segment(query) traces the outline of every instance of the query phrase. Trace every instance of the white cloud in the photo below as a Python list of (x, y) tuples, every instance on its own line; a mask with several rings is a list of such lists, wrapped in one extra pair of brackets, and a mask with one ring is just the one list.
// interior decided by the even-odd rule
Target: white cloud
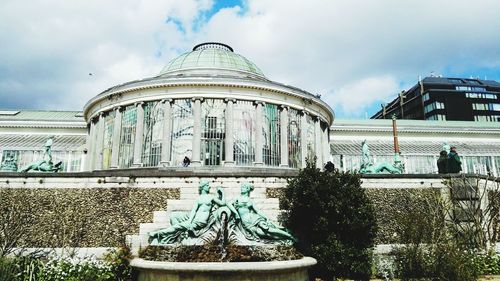
[[(482, 68), (500, 68), (500, 57), (497, 47), (500, 41), (500, 20), (495, 14), (500, 7), (500, 2), (489, 0), (475, 2), (473, 6), (469, 2), (445, 1), (408, 1), (400, 2), (387, 0), (371, 1), (334, 1), (314, 0), (293, 4), (285, 0), (265, 1), (251, 0), (248, 4), (248, 12), (242, 17), (237, 9), (225, 10), (214, 16), (207, 25), (202, 36), (227, 41), (235, 46), (235, 50), (255, 61), (271, 79), (298, 86), (315, 93), (320, 93), (328, 101), (340, 101), (344, 109), (356, 107), (361, 111), (371, 102), (390, 101), (403, 86), (415, 84), (419, 75), (426, 76), (432, 71), (455, 73), (471, 71)], [(338, 96), (353, 88), (366, 91), (362, 102), (353, 100), (357, 104), (348, 104), (347, 96)], [(380, 83), (390, 83), (385, 87)], [(331, 107), (338, 108), (334, 102)]]
[[(157, 74), (168, 59), (178, 54), (168, 47), (159, 56), (159, 51), (165, 40), (172, 40), (179, 44), (184, 40), (185, 35), (172, 23), (166, 23), (167, 19), (171, 18), (189, 27), (200, 12), (210, 8), (212, 1), (207, 0), (139, 1), (105, 1), (91, 0), (78, 2), (53, 0), (43, 1), (4, 0), (0, 4), (0, 26), (4, 27), (0, 35), (0, 41), (4, 43), (0, 51), (0, 91), (1, 107), (29, 107), (81, 109), (87, 100), (113, 85)], [(31, 96), (31, 99), (20, 99), (19, 95)], [(32, 101), (28, 104), (24, 104), (26, 100)], [(94, 74), (91, 78), (88, 73)]]
[(328, 97), (328, 102), (336, 107), (341, 109), (348, 117), (361, 117), (365, 116), (366, 110), (369, 106), (377, 102), (380, 103), (393, 97), (400, 87), (394, 77), (386, 76), (382, 76), (380, 77), (371, 77), (359, 80), (353, 83), (345, 85), (334, 91), (332, 95)]
[[(388, 101), (402, 88), (416, 83), (418, 75), (426, 76), (432, 71), (441, 74), (483, 75), (473, 72), (482, 69), (490, 70), (489, 79), (500, 79), (500, 75), (491, 78), (491, 72), (500, 74), (500, 56), (498, 49), (500, 42), (500, 18), (496, 14), (500, 7), (500, 2), (495, 0), (479, 0), (474, 2), (446, 0), (395, 1), (389, 0), (312, 0), (296, 2), (285, 0), (262, 1), (248, 0), (243, 6), (221, 9), (200, 26), (200, 16), (214, 4), (211, 0), (125, 1), (102, 1), (92, 0), (81, 2), (53, 0), (5, 0), (0, 3), (0, 26), (4, 27), (0, 35), (0, 100), (14, 100), (10, 103), (0, 101), (0, 107), (11, 104), (15, 106), (24, 101), (6, 95), (32, 95), (33, 105), (54, 108), (81, 109), (86, 100), (113, 85), (135, 79), (156, 75), (167, 62), (196, 44), (205, 41), (221, 41), (230, 45), (238, 52), (256, 63), (270, 79), (296, 86), (322, 96), (335, 109), (344, 109), (354, 113), (362, 112), (372, 104)], [(365, 91), (362, 101), (346, 93)], [(57, 97), (48, 102), (38, 97), (41, 93)], [(94, 77), (88, 77), (89, 72), (96, 73)]]

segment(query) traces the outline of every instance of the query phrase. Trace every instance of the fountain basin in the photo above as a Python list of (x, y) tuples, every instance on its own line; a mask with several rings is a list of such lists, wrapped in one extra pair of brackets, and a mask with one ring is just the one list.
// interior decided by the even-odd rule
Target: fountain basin
[(138, 258), (134, 258), (130, 263), (137, 275), (137, 281), (164, 281), (171, 280), (198, 281), (213, 280), (222, 281), (226, 280), (237, 281), (280, 281), (284, 280), (297, 281), (309, 281), (307, 269), (316, 264), (316, 259), (309, 257), (304, 257), (296, 260), (278, 261), (254, 262), (174, 262), (150, 261)]

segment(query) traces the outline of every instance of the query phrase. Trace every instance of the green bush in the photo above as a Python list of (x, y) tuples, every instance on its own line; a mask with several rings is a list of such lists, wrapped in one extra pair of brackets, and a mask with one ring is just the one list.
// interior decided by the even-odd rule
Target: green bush
[(16, 264), (12, 259), (4, 257), (0, 257), (0, 281), (8, 281), (15, 280), (16, 276), (20, 273)]
[(114, 280), (119, 281), (127, 281), (132, 280), (132, 270), (129, 262), (132, 258), (132, 254), (130, 248), (124, 244), (116, 249), (109, 251), (104, 257), (104, 261), (110, 265), (110, 269), (114, 276)]
[(456, 225), (452, 222), (446, 220), (446, 215), (452, 206), (438, 194), (424, 198), (418, 206), (410, 204), (405, 205), (404, 212), (397, 215), (395, 220), (398, 225), (398, 236), (403, 245), (393, 249), (396, 270), (395, 275), (403, 280), (411, 280), (421, 278), (436, 280), (458, 280), (469, 281), (476, 280), (481, 272), (475, 262), (477, 256), (477, 249), (468, 247), (462, 240), (463, 236), (457, 235)]
[(316, 168), (315, 162), (308, 162), (306, 168), (302, 169), (297, 177), (289, 180), (288, 187), (285, 191), (284, 206), (289, 212), (285, 219), (285, 224), (298, 238), (297, 248), (304, 254), (318, 259), (318, 264), (312, 271), (312, 276), (330, 280), (335, 277), (342, 277), (360, 279), (368, 279), (371, 274), (372, 252), (377, 227), (375, 221), (374, 208), (361, 186), (360, 175), (347, 172), (323, 172)]
[(80, 258), (73, 256), (52, 256), (48, 257), (44, 256), (30, 255), (15, 257), (6, 257), (0, 258), (0, 281), (128, 281), (132, 280), (131, 275), (131, 270), (128, 261), (131, 252), (125, 246), (107, 253), (104, 260), (99, 260), (90, 257), (84, 258)]

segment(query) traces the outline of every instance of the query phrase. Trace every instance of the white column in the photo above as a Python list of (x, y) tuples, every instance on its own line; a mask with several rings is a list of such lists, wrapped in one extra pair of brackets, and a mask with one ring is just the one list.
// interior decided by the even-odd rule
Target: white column
[(200, 156), (201, 158), (201, 98), (193, 98), (194, 102), (193, 111), (193, 117), (194, 121), (193, 130), (193, 135), (192, 154), (191, 165), (196, 166), (201, 166), (201, 161)]
[(140, 103), (136, 103), (136, 130), (135, 134), (134, 147), (133, 162), (132, 167), (142, 167), (143, 164), (142, 161), (143, 135), (144, 133), (144, 102), (138, 102)]
[(71, 170), (72, 153), (72, 152), (73, 151), (67, 151), (67, 157), (66, 172), (70, 172)]
[(232, 99), (226, 99), (225, 124), (225, 157), (224, 166), (235, 166), (234, 159), (234, 134), (233, 130), (234, 120), (234, 114), (233, 107), (236, 100)]
[(119, 152), (120, 142), (121, 126), (122, 120), (121, 107), (117, 107), (113, 110), (115, 110), (115, 114), (113, 130), (112, 145), (112, 151), (110, 168), (115, 169), (119, 168)]
[(315, 153), (317, 157), (316, 166), (316, 167), (321, 169), (323, 166), (322, 147), (322, 143), (321, 138), (322, 140), (321, 129), (321, 122), (318, 116), (315, 119)]
[(342, 171), (344, 172), (348, 171), (347, 167), (346, 166), (346, 158), (345, 160), (346, 156), (345, 155), (341, 155), (341, 157)]
[(323, 139), (322, 137), (323, 143), (323, 159), (325, 163), (332, 160), (331, 151), (330, 153), (329, 136), (329, 127), (327, 123), (325, 121), (325, 128), (323, 131)]
[(301, 122), (301, 132), (300, 136), (301, 140), (301, 154), (302, 164), (302, 168), (306, 168), (307, 148), (307, 113), (304, 111), (302, 111)]
[(96, 157), (96, 144), (95, 140), (96, 130), (96, 125), (94, 121), (94, 118), (90, 118), (90, 126), (89, 133), (87, 136), (87, 140), (86, 142), (88, 150), (87, 153), (89, 160), (85, 167), (85, 170), (93, 170)]
[(171, 105), (173, 101), (172, 99), (162, 99), (163, 107), (163, 133), (162, 140), (161, 157), (160, 166), (167, 167), (171, 165), (170, 159), (171, 157), (171, 122), (172, 124), (171, 115)]
[(93, 139), (93, 140), (96, 144), (95, 146), (94, 159), (96, 160), (93, 160), (92, 165), (93, 169), (98, 170), (102, 170), (103, 162), (103, 151), (104, 134), (105, 122), (104, 113), (100, 112), (99, 116), (99, 120), (97, 125), (96, 128), (96, 133)]
[(88, 150), (87, 152), (83, 151), (81, 151), (81, 155), (80, 158), (81, 156), (80, 167), (80, 171), (79, 169), (80, 173), (82, 171), (90, 170), (86, 168), (88, 167), (86, 166), (88, 161), (87, 162)]
[(257, 166), (262, 166), (263, 164), (263, 136), (262, 132), (263, 120), (263, 102), (257, 102), (259, 101), (255, 102), (256, 106), (256, 116), (255, 120), (256, 120), (255, 142), (256, 143), (255, 148), (255, 158), (254, 165)]
[[(460, 156), (462, 164), (462, 173), (469, 173), (468, 168), (467, 162), (467, 158), (464, 156)], [(475, 171), (469, 171), (472, 173)]]
[(493, 176), (497, 177), (499, 176), (498, 173), (496, 165), (495, 158), (494, 156), (490, 156), (491, 161), (491, 165), (490, 170)]
[(288, 106), (282, 106), (282, 108), (280, 114), (280, 166), (283, 167), (288, 167), (289, 156), (288, 147), (288, 122), (289, 124), (288, 117)]

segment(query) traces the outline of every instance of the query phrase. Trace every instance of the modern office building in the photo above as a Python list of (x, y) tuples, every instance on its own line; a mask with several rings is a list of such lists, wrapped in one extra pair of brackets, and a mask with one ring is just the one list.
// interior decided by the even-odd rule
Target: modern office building
[(381, 110), (371, 117), (373, 119), (390, 119), (394, 114), (399, 119), (429, 120), (468, 121), (500, 122), (500, 83), (494, 81), (488, 80), (457, 78), (431, 77), (426, 77), (420, 81), (414, 86), (407, 91), (402, 92), (392, 101), (386, 105), (383, 105)]

